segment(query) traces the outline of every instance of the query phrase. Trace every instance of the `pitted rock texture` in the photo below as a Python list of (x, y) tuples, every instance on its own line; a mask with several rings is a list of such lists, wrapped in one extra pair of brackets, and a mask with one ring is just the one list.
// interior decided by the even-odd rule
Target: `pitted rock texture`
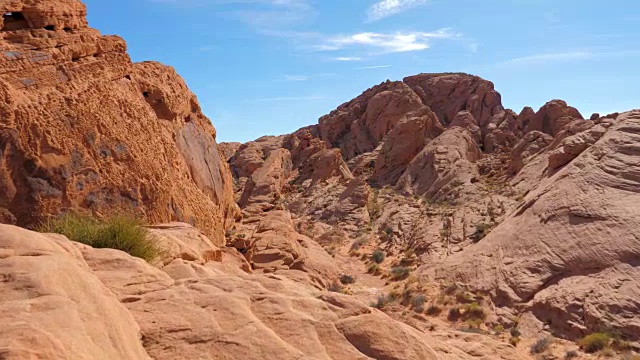
[[(227, 164), (218, 154), (215, 129), (201, 111), (196, 98), (172, 68), (151, 62), (133, 64), (127, 55), (125, 42), (117, 36), (102, 36), (95, 30), (87, 27), (85, 6), (77, 0), (49, 1), (2, 1), (0, 11), (5, 15), (4, 26), (0, 34), (0, 115), (0, 208), (4, 208), (2, 220), (28, 227), (66, 210), (90, 209), (95, 213), (104, 215), (117, 211), (139, 213), (151, 222), (182, 221), (193, 223), (206, 231), (218, 245), (224, 242), (224, 228), (231, 225), (238, 212), (232, 196), (232, 183)], [(22, 28), (10, 22), (24, 17)]]
[(471, 284), (473, 288), (492, 293), (499, 304), (508, 306), (517, 303), (529, 303), (538, 317), (552, 326), (561, 334), (573, 337), (579, 337), (602, 328), (613, 329), (633, 341), (640, 341), (637, 331), (639, 324), (631, 314), (640, 314), (640, 305), (636, 300), (640, 294), (637, 275), (640, 255), (639, 213), (636, 205), (640, 200), (639, 153), (636, 145), (640, 140), (640, 110), (619, 115), (608, 130), (599, 124), (577, 135), (569, 144), (578, 144), (574, 160), (550, 177), (528, 194), (518, 209), (513, 213), (479, 244), (451, 257), (435, 267), (435, 276)]

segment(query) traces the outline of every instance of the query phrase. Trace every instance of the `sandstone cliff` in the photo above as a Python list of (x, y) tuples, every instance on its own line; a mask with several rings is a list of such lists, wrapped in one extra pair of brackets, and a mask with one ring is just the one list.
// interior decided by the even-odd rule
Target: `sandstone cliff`
[(87, 26), (85, 6), (76, 0), (54, 1), (17, 0), (0, 2), (0, 12), (6, 15), (0, 21), (0, 159), (0, 210), (2, 222), (30, 226), (66, 210), (88, 209), (97, 214), (108, 214), (116, 211), (139, 212), (150, 222), (177, 221), (189, 222), (204, 230), (218, 244), (223, 244), (223, 229), (231, 223), (236, 215), (228, 166), (218, 154), (215, 129), (201, 111), (196, 98), (172, 68), (155, 63), (133, 64), (127, 55), (125, 42), (117, 36), (103, 36)]

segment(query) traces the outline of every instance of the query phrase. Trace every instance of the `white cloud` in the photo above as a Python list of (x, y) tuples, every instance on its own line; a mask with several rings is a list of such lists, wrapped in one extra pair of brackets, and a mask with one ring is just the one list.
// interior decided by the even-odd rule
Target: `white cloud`
[(581, 51), (535, 54), (535, 55), (520, 57), (498, 63), (498, 65), (535, 65), (551, 63), (566, 62), (572, 62), (586, 60), (598, 60), (616, 58), (624, 58), (640, 56), (640, 50), (602, 50), (598, 51), (592, 50), (583, 50)]
[(389, 34), (367, 32), (357, 33), (352, 35), (328, 37), (324, 42), (313, 47), (314, 51), (334, 51), (352, 47), (364, 47), (372, 49), (379, 53), (390, 53), (416, 51), (424, 50), (430, 48), (430, 39), (443, 39), (461, 36), (446, 28), (431, 32), (400, 32)]
[(594, 54), (592, 52), (584, 51), (577, 51), (573, 52), (551, 53), (539, 54), (511, 59), (499, 64), (506, 65), (526, 65), (541, 64), (553, 62), (566, 62), (570, 61), (581, 60), (593, 57)]
[(375, 66), (368, 66), (364, 67), (354, 68), (354, 70), (365, 70), (372, 69), (389, 68), (393, 66), (391, 65), (379, 65)]
[(370, 6), (367, 12), (367, 20), (370, 22), (379, 20), (402, 12), (421, 5), (427, 4), (431, 1), (427, 0), (381, 0)]
[(355, 61), (360, 61), (364, 60), (360, 57), (336, 57), (331, 59), (331, 60), (336, 61), (348, 62)]
[(309, 76), (299, 75), (284, 75), (285, 81), (306, 81), (310, 79), (310, 77)]

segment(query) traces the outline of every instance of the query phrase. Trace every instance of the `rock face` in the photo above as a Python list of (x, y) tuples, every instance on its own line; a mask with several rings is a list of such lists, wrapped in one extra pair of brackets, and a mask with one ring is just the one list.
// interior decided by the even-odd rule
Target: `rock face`
[[(564, 335), (578, 337), (601, 328), (612, 328), (634, 341), (639, 341), (639, 324), (634, 315), (640, 313), (640, 307), (637, 301), (640, 295), (640, 286), (637, 275), (640, 252), (638, 213), (637, 203), (640, 199), (640, 191), (637, 144), (640, 139), (640, 110), (620, 115), (609, 129), (599, 125), (565, 139), (564, 146), (569, 146), (569, 153), (576, 158), (528, 194), (521, 206), (480, 243), (464, 252), (451, 257), (436, 267), (436, 276), (465, 282), (477, 289), (492, 292), (499, 304), (508, 306), (517, 303), (528, 303), (537, 317)], [(550, 162), (556, 156), (553, 152), (549, 158)]]
[(475, 76), (465, 74), (454, 73), (450, 74), (422, 74), (405, 78), (404, 82), (419, 95), (425, 105), (429, 106), (444, 125), (450, 125), (460, 111), (469, 111), (480, 127), (485, 127), (489, 122), (491, 117), (504, 110), (502, 106), (500, 94), (494, 90), (494, 85), (490, 82)]
[(6, 225), (0, 225), (0, 308), (3, 314), (0, 323), (0, 354), (7, 359), (37, 358), (42, 359), (150, 359), (141, 342), (140, 328), (133, 317), (119, 300), (92, 272), (78, 249), (64, 237), (57, 235), (45, 235)]
[(227, 165), (218, 154), (215, 129), (201, 111), (196, 98), (172, 68), (155, 63), (132, 64), (126, 52), (126, 43), (117, 36), (101, 36), (97, 31), (87, 27), (85, 6), (75, 0), (50, 2), (24, 1), (1, 2), (0, 11), (5, 14), (0, 33), (0, 115), (0, 207), (7, 216), (2, 217), (23, 226), (33, 225), (66, 209), (89, 209), (99, 214), (121, 211), (141, 213), (149, 222), (186, 221), (205, 229), (215, 243), (222, 244), (224, 227), (231, 224), (237, 212), (232, 196), (232, 184)]

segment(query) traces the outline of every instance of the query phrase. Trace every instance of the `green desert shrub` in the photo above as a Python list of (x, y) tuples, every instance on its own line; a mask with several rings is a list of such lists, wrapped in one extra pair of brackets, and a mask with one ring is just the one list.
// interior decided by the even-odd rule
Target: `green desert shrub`
[(347, 285), (355, 283), (355, 278), (352, 276), (347, 274), (343, 274), (340, 278), (340, 282), (344, 285)]
[(428, 307), (426, 311), (427, 315), (433, 316), (437, 316), (438, 315), (442, 312), (442, 308), (436, 305), (432, 305)]
[(328, 286), (327, 290), (331, 292), (342, 293), (344, 293), (344, 290), (342, 286), (336, 282), (333, 282)]
[(85, 244), (95, 248), (109, 248), (123, 251), (135, 257), (141, 258), (150, 262), (162, 254), (161, 249), (156, 245), (141, 221), (132, 216), (124, 215), (118, 215), (102, 220), (97, 219), (90, 216), (73, 214), (69, 213), (48, 221), (39, 228), (40, 232), (56, 233), (64, 235), (71, 240)]
[(608, 346), (611, 339), (610, 335), (603, 333), (596, 333), (585, 336), (582, 340), (578, 341), (580, 346), (586, 353), (594, 353), (600, 351), (604, 349)]
[(372, 263), (368, 265), (367, 269), (367, 273), (371, 274), (372, 275), (380, 275), (381, 271), (381, 269), (379, 265), (375, 263)]
[(372, 253), (371, 257), (371, 261), (375, 262), (376, 264), (380, 264), (385, 260), (386, 256), (384, 252), (380, 250), (376, 250)]
[(479, 305), (480, 304), (473, 302), (475, 303), (469, 304), (464, 306), (464, 317), (467, 319), (475, 319), (484, 320), (486, 317), (486, 313), (483, 307)]
[(471, 239), (476, 243), (485, 238), (491, 231), (491, 225), (489, 224), (484, 223), (480, 223), (475, 225), (475, 232), (471, 235)]
[(533, 344), (531, 345), (530, 352), (533, 354), (540, 354), (548, 350), (551, 344), (551, 339), (548, 337), (543, 337), (538, 340)]
[(564, 357), (564, 359), (574, 359), (579, 357), (579, 356), (578, 352), (574, 350), (569, 350), (571, 351), (567, 351)]
[(391, 273), (393, 281), (394, 280), (401, 280), (405, 279), (409, 276), (410, 272), (410, 268), (402, 266), (396, 266), (391, 269)]
[(371, 303), (370, 305), (375, 308), (380, 309), (384, 308), (386, 305), (387, 301), (387, 297), (383, 295), (379, 295), (376, 301)]
[(351, 243), (350, 251), (356, 251), (360, 249), (361, 247), (367, 243), (367, 238), (365, 237), (361, 237), (353, 241), (352, 245)]
[(426, 300), (425, 296), (420, 294), (413, 297), (411, 301), (412, 307), (414, 311), (419, 312), (423, 312), (424, 310), (424, 305), (426, 301)]

